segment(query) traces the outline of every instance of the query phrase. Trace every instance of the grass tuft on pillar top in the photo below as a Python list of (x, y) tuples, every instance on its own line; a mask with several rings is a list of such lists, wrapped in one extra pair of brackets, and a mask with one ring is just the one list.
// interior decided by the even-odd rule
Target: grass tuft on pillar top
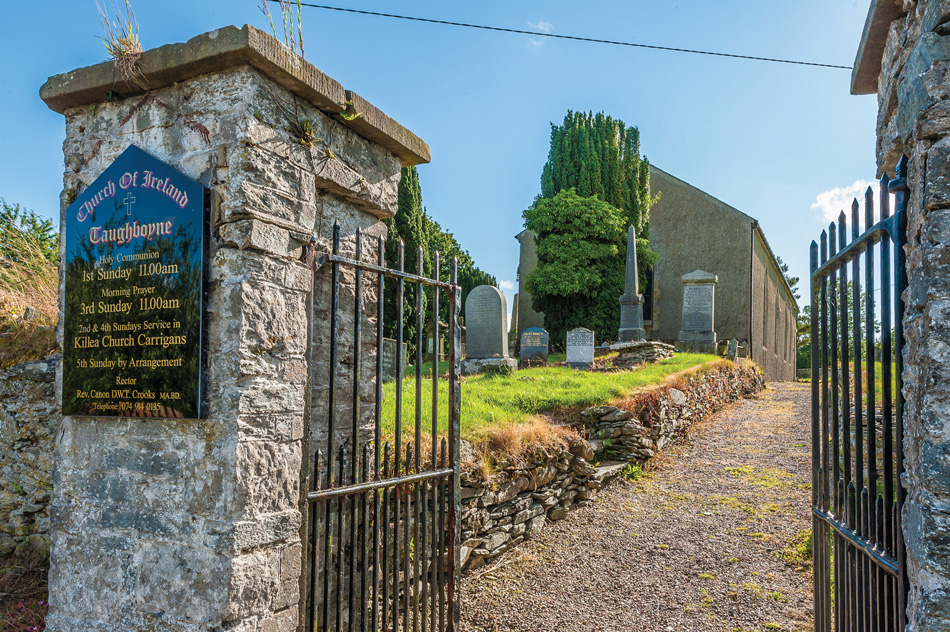
[(125, 9), (124, 16), (113, 0), (112, 6), (114, 19), (110, 18), (100, 2), (96, 0), (96, 4), (100, 17), (104, 34), (101, 38), (118, 74), (125, 82), (134, 84), (143, 89), (147, 89), (147, 85), (141, 72), (139, 66), (143, 50), (139, 36), (139, 27), (134, 11), (129, 0), (125, 0)]

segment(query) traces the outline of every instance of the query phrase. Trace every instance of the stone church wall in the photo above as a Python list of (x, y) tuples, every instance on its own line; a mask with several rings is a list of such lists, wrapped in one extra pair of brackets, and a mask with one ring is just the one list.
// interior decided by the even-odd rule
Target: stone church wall
[(683, 286), (681, 277), (698, 269), (718, 276), (715, 305), (715, 328), (719, 340), (749, 340), (749, 276), (752, 218), (681, 180), (651, 165), (651, 195), (661, 194), (660, 201), (651, 209), (650, 226), (650, 246), (661, 256), (654, 270), (654, 308), (653, 325), (649, 331), (650, 338), (669, 343), (675, 342), (682, 325)]
[(776, 381), (795, 381), (797, 331), (797, 312), (793, 299), (788, 292), (777, 268), (768, 252), (768, 247), (756, 230), (752, 275), (752, 357), (763, 369), (768, 379)]

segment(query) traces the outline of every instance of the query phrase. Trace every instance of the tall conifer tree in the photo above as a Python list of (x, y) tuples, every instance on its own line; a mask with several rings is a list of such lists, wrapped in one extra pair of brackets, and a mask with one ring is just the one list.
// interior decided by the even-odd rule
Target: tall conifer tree
[[(529, 287), (534, 287), (533, 300), (534, 308), (544, 312), (549, 330), (592, 325), (581, 321), (576, 302), (581, 298), (598, 303), (589, 307), (589, 318), (597, 318), (599, 326), (608, 328), (597, 332), (599, 339), (615, 336), (614, 315), (619, 324), (619, 298), (623, 291), (622, 286), (625, 253), (624, 230), (614, 235), (606, 228), (598, 234), (583, 236), (571, 229), (576, 239), (589, 241), (590, 250), (598, 239), (617, 240), (616, 255), (596, 257), (596, 266), (603, 280), (597, 282), (597, 291), (578, 295), (578, 288), (568, 291), (566, 284), (551, 282), (555, 277), (573, 278), (567, 268), (585, 265), (582, 257), (574, 257), (567, 261), (554, 257), (558, 250), (552, 245), (572, 239), (564, 230), (581, 202), (574, 198), (558, 196), (565, 191), (581, 199), (595, 198), (616, 209), (623, 224), (633, 225), (638, 239), (638, 264), (641, 287), (645, 286), (647, 268), (657, 261), (656, 254), (649, 249), (649, 210), (653, 202), (649, 189), (649, 162), (640, 156), (639, 130), (607, 115), (569, 111), (560, 126), (552, 124), (549, 155), (541, 176), (541, 194), (525, 215), (527, 227), (536, 233), (538, 246), (538, 265), (528, 278)], [(590, 213), (589, 218), (606, 218), (610, 214), (602, 210)], [(594, 205), (583, 207), (589, 209), (602, 208)], [(542, 206), (544, 212), (534, 212)]]

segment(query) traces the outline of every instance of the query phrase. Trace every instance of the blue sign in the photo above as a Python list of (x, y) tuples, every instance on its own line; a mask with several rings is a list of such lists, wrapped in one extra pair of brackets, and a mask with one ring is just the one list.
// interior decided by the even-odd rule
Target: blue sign
[(71, 415), (198, 418), (200, 401), (202, 294), (204, 239), (204, 187), (136, 147), (130, 145), (66, 210), (65, 241), (65, 274), (63, 414)]

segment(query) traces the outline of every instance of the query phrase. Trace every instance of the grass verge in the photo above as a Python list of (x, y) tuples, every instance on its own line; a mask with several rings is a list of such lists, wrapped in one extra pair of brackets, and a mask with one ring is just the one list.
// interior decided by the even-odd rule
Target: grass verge
[[(572, 410), (619, 401), (633, 403), (632, 394), (664, 382), (673, 376), (720, 365), (723, 361), (716, 356), (695, 354), (678, 354), (672, 358), (631, 371), (605, 372), (576, 371), (565, 367), (542, 367), (520, 370), (512, 375), (477, 375), (462, 379), (461, 437), (471, 443), (480, 456), (484, 473), (511, 464), (541, 462), (550, 454), (581, 438), (576, 431), (568, 426), (553, 425), (540, 415), (555, 411)], [(413, 441), (417, 414), (423, 429), (420, 438), (424, 455), (431, 453), (433, 390), (432, 377), (421, 380), (418, 393), (414, 370), (401, 384), (401, 400), (397, 401), (396, 383), (386, 384), (383, 406), (382, 436), (394, 438), (396, 433), (397, 406), (401, 413), (401, 433), (404, 444)], [(446, 379), (438, 379), (437, 384), (438, 412), (436, 433), (440, 438), (447, 435), (448, 413), (448, 388)], [(422, 366), (424, 375), (431, 376), (431, 364)]]

